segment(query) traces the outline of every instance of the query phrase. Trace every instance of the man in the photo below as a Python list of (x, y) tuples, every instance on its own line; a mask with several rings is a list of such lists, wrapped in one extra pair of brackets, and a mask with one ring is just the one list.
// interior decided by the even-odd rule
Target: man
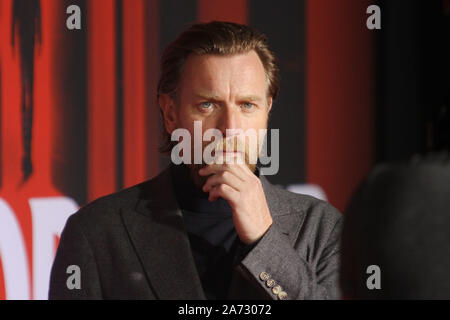
[[(63, 232), (51, 275), (49, 298), (124, 299), (313, 299), (338, 298), (339, 240), (342, 221), (340, 213), (326, 203), (308, 196), (294, 194), (271, 185), (249, 159), (254, 158), (255, 151), (246, 144), (234, 144), (233, 149), (228, 148), (230, 141), (242, 140), (242, 135), (226, 135), (229, 129), (253, 130), (266, 129), (270, 110), (278, 92), (278, 71), (274, 55), (268, 48), (265, 37), (247, 26), (222, 22), (192, 25), (164, 51), (158, 91), (158, 99), (164, 120), (165, 144), (161, 150), (170, 154), (175, 144), (172, 139), (176, 130), (183, 129), (195, 136), (195, 123), (202, 124), (202, 133), (214, 128), (224, 135), (224, 139), (215, 141), (215, 161), (195, 163), (189, 161), (198, 149), (192, 142), (193, 150), (190, 157), (183, 149), (184, 164), (172, 165), (154, 179), (95, 201), (70, 217)], [(79, 266), (81, 273), (81, 289), (68, 289), (66, 268), (70, 265)], [(241, 158), (246, 161), (222, 161)], [(210, 144), (202, 142), (201, 150)]]

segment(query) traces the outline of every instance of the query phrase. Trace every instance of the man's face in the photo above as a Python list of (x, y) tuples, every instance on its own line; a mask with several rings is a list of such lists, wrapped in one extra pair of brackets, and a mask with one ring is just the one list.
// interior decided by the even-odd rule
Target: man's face
[[(163, 110), (166, 128), (169, 133), (178, 128), (186, 128), (194, 138), (194, 121), (202, 121), (202, 132), (212, 128), (219, 129), (226, 140), (227, 129), (241, 129), (245, 131), (252, 128), (257, 134), (261, 128), (266, 130), (269, 112), (272, 104), (272, 99), (267, 97), (268, 85), (263, 65), (255, 51), (250, 52), (242, 54), (222, 56), (214, 55), (191, 55), (186, 61), (180, 82), (177, 102), (165, 95), (160, 98), (160, 104)], [(211, 142), (207, 141), (202, 144), (203, 148)], [(247, 164), (253, 171), (255, 165)], [(250, 152), (247, 145), (245, 149), (246, 153)], [(247, 161), (250, 155), (246, 154)]]

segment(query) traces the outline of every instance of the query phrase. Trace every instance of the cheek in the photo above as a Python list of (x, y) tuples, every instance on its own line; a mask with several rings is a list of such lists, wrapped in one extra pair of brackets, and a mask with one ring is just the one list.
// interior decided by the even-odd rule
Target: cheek
[(247, 129), (250, 128), (254, 129), (258, 131), (260, 129), (266, 129), (267, 127), (268, 122), (267, 121), (268, 119), (267, 114), (266, 114), (262, 112), (248, 120), (247, 124), (246, 122)]

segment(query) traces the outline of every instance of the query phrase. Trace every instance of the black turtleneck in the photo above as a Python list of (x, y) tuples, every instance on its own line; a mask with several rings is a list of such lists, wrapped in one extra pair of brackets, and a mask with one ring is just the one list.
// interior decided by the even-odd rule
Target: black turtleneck
[(172, 165), (172, 175), (175, 194), (182, 213), (186, 229), (188, 234), (193, 255), (203, 288), (207, 299), (226, 299), (234, 267), (254, 245), (247, 246), (241, 242), (235, 230), (232, 218), (232, 211), (227, 201), (221, 198), (213, 202), (208, 201), (208, 194), (197, 188), (190, 179), (190, 172), (188, 167), (183, 165)]

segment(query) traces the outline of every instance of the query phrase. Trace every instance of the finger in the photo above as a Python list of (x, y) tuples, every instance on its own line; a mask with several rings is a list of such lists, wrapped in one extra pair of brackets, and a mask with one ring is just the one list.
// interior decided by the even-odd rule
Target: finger
[(233, 173), (229, 171), (225, 170), (214, 174), (209, 177), (201, 189), (205, 192), (209, 192), (211, 188), (215, 186), (216, 185), (222, 184), (226, 184), (230, 186), (237, 191), (243, 191), (243, 185), (244, 181), (243, 181)]
[(209, 197), (209, 201), (212, 201), (211, 202), (216, 200), (220, 197), (228, 201), (231, 207), (233, 207), (233, 204), (236, 203), (239, 197), (239, 192), (234, 189), (231, 187), (225, 184), (220, 184), (215, 186), (210, 190)]
[[(247, 156), (241, 153), (237, 154), (232, 156), (226, 156), (225, 159), (226, 161), (223, 160), (224, 159), (224, 155), (220, 154), (217, 158), (217, 159), (221, 159), (223, 161), (215, 164), (219, 165), (223, 164), (228, 165), (231, 167), (235, 167), (242, 170), (242, 175), (238, 175), (243, 177), (247, 176), (250, 177), (254, 177), (255, 175), (246, 164), (245, 160)], [(246, 180), (245, 177), (244, 180)]]
[(241, 152), (223, 152), (219, 151), (213, 159), (212, 164), (216, 163), (217, 164), (245, 164), (246, 157), (245, 153)]
[(259, 180), (259, 178), (246, 165), (236, 165), (224, 164), (220, 165), (214, 164), (216, 165), (210, 165), (203, 168), (198, 172), (200, 176), (206, 176), (210, 175), (217, 174), (224, 171), (228, 171), (232, 173), (243, 182), (250, 182), (256, 179)]
[(216, 174), (225, 171), (229, 171), (234, 174), (243, 181), (245, 181), (245, 178), (246, 174), (242, 167), (240, 169), (240, 165), (222, 164), (212, 164), (207, 166), (206, 166), (199, 170), (198, 172), (200, 176), (207, 176), (212, 174)]

